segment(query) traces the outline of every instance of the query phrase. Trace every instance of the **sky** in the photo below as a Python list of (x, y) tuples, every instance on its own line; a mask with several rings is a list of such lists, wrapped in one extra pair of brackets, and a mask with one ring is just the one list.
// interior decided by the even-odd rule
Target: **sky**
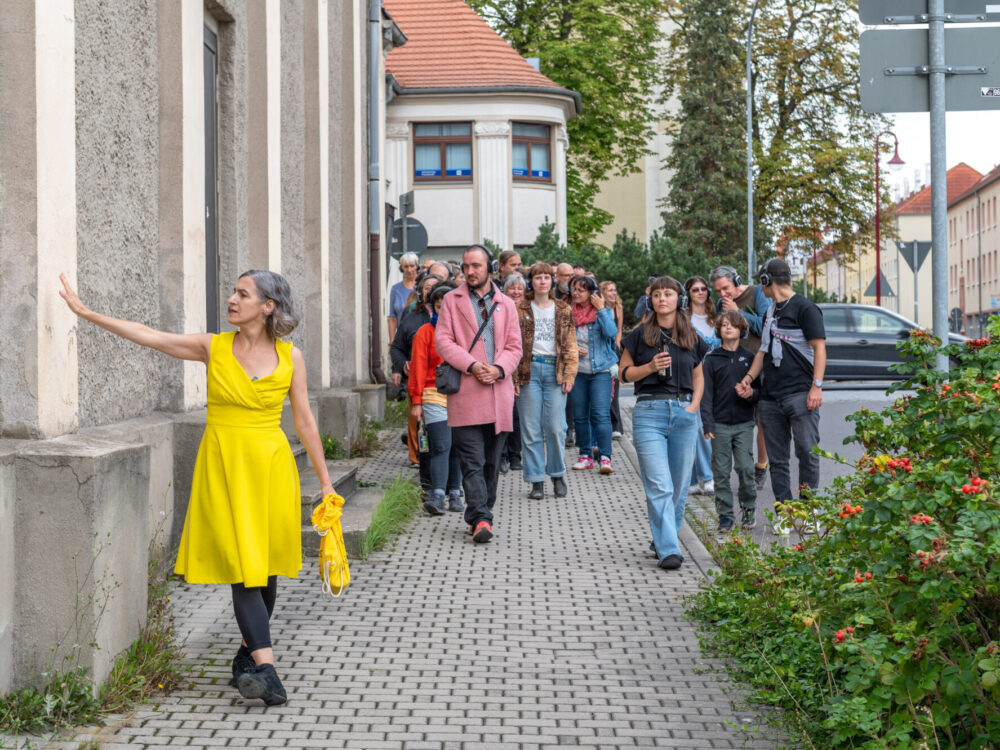
[[(946, 117), (946, 162), (949, 169), (959, 163), (964, 162), (984, 174), (1000, 163), (1000, 110), (985, 112), (947, 112)], [(896, 123), (890, 128), (899, 139), (899, 156), (906, 164), (896, 173), (884, 168), (892, 152), (883, 157), (881, 173), (893, 187), (902, 190), (905, 178), (911, 191), (915, 183), (915, 170), (920, 170), (921, 184), (925, 184), (929, 176), (930, 146), (929, 115), (925, 113), (901, 113), (892, 115)], [(883, 143), (892, 143), (892, 137), (883, 136)]]

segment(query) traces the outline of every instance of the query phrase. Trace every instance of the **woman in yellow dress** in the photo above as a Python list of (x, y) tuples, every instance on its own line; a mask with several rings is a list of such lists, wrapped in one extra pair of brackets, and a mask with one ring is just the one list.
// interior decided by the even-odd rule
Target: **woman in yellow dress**
[(180, 359), (205, 362), (209, 387), (207, 425), (197, 456), (190, 498), (175, 569), (190, 583), (231, 584), (234, 610), (243, 641), (233, 661), (233, 683), (245, 698), (262, 698), (269, 706), (286, 702), (286, 693), (275, 671), (269, 624), (277, 593), (277, 576), (296, 577), (302, 566), (299, 480), (294, 457), (279, 422), (286, 394), (293, 409), (295, 427), (319, 478), (324, 496), (333, 492), (317, 427), (309, 407), (305, 363), (300, 351), (283, 338), (298, 324), (288, 281), (278, 273), (253, 269), (241, 275), (228, 302), (228, 322), (239, 330), (217, 334), (171, 334), (92, 311), (81, 302), (63, 274), (61, 295), (74, 314), (126, 339)]

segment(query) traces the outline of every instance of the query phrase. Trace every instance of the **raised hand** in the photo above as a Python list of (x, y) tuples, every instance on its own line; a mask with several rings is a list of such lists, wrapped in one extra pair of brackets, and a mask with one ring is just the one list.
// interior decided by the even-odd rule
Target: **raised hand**
[(59, 295), (63, 298), (70, 310), (79, 317), (83, 317), (91, 311), (83, 304), (74, 290), (69, 283), (65, 274), (60, 274), (59, 278), (64, 288), (59, 291)]

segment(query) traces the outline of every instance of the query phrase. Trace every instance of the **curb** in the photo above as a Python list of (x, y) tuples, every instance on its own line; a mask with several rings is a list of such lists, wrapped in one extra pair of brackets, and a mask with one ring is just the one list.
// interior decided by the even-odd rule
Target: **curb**
[[(688, 552), (691, 560), (706, 580), (711, 580), (708, 571), (719, 572), (719, 568), (711, 554), (691, 527), (691, 514), (685, 509), (685, 523), (678, 532), (678, 539), (681, 544)], [(632, 409), (624, 406), (622, 411), (627, 413), (628, 418), (622, 420), (625, 431), (622, 439), (617, 443), (638, 473), (640, 473), (638, 458), (632, 440)]]

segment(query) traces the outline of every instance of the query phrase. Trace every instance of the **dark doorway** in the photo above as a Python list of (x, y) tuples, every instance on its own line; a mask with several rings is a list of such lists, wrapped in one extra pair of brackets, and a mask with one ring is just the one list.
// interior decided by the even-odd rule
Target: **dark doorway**
[(218, 231), (217, 213), (218, 199), (217, 176), (217, 66), (218, 43), (216, 34), (206, 25), (204, 29), (204, 99), (205, 121), (205, 223), (206, 294), (207, 332), (219, 333), (220, 329)]

